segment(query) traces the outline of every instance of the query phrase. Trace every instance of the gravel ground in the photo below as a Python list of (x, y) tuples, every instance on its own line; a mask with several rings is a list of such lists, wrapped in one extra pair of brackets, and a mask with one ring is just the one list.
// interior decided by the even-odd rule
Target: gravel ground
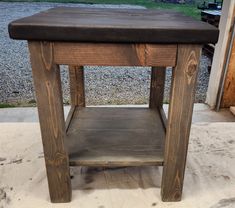
[[(7, 27), (9, 22), (18, 18), (30, 15), (36, 12), (57, 6), (65, 5), (65, 4), (39, 3), (8, 3), (0, 2), (0, 103), (15, 103), (26, 104), (35, 102), (32, 80), (32, 76), (29, 63), (28, 51), (26, 41), (17, 41), (9, 39)], [(148, 102), (150, 81), (150, 68), (132, 67), (85, 67), (85, 87), (87, 104), (91, 105), (100, 104), (144, 104)], [(201, 61), (196, 94), (196, 102), (204, 102), (205, 100), (209, 77), (207, 70), (207, 67), (210, 61), (206, 56), (202, 56)], [(61, 70), (61, 75), (64, 98), (64, 102), (68, 104), (69, 98), (69, 91), (67, 67), (62, 65)], [(165, 92), (165, 102), (168, 102), (171, 76), (171, 69), (167, 69)], [(102, 5), (89, 5), (79, 4), (79, 6), (104, 7), (111, 7), (126, 8), (128, 7), (143, 8), (139, 6), (118, 5), (120, 6)], [(68, 6), (78, 6), (78, 4), (66, 4)]]

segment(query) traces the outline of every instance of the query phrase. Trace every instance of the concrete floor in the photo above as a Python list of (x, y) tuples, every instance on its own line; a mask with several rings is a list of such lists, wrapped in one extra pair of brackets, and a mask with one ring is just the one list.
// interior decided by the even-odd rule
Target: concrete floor
[[(227, 110), (219, 112), (210, 111), (206, 105), (196, 104), (194, 111), (193, 124), (191, 129), (185, 175), (183, 196), (182, 201), (176, 203), (172, 202), (162, 202), (160, 195), (161, 189), (162, 167), (154, 166), (134, 167), (112, 168), (71, 167), (72, 185), (72, 202), (65, 204), (50, 204), (42, 143), (41, 140), (39, 123), (37, 123), (37, 112), (36, 108), (22, 108), (0, 109), (0, 186), (0, 208), (77, 208), (88, 208), (92, 207), (99, 208), (129, 208), (133, 207), (138, 208), (153, 208), (157, 207), (166, 208), (234, 208), (235, 204), (234, 188), (235, 186), (235, 165), (234, 161), (235, 155), (235, 122), (227, 122), (230, 121), (235, 121), (235, 117)], [(67, 113), (70, 107), (66, 105), (65, 112)], [(167, 109), (168, 105), (163, 106)]]
[[(235, 122), (235, 116), (228, 110), (230, 109), (223, 109), (218, 112), (212, 111), (207, 105), (203, 104), (195, 104), (194, 107), (193, 119), (193, 123), (200, 122)], [(4, 108), (0, 109), (0, 121), (1, 123), (6, 122), (38, 122), (38, 117), (37, 108), (35, 107), (24, 107), (20, 108)], [(147, 105), (120, 105), (118, 106), (114, 106), (117, 107), (147, 107)], [(66, 106), (64, 107), (65, 117), (66, 117), (69, 111), (70, 107), (71, 106)], [(167, 113), (169, 105), (164, 105), (164, 109), (166, 113)], [(104, 107), (112, 107), (107, 105)], [(105, 106), (101, 106), (99, 107), (103, 107)]]
[[(218, 112), (213, 111), (205, 104), (195, 104), (194, 106), (193, 123), (202, 122), (235, 122), (235, 116), (228, 110), (230, 109), (223, 109)], [(23, 107), (21, 108), (4, 108), (0, 109), (0, 122), (38, 122), (38, 116), (36, 107)], [(122, 105), (120, 106), (114, 106), (117, 107), (145, 107), (148, 105)], [(66, 106), (64, 107), (65, 117), (66, 117), (69, 111), (70, 107), (71, 106)], [(166, 113), (167, 113), (169, 104), (168, 106), (167, 104), (163, 106)], [(112, 107), (110, 106), (105, 106), (106, 107)], [(100, 106), (100, 107), (104, 107), (104, 106)]]

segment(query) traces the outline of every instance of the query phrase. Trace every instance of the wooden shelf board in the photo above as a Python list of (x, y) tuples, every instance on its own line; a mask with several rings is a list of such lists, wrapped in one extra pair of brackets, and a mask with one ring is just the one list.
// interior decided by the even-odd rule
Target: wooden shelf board
[(72, 166), (131, 166), (154, 165), (163, 165), (163, 149), (164, 145), (165, 131), (158, 111), (156, 110), (145, 108), (76, 108), (67, 131), (67, 145), (69, 150), (70, 164)]

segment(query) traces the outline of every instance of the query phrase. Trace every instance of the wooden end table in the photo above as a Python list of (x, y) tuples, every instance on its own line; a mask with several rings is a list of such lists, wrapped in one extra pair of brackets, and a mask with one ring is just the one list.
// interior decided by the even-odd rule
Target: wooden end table
[[(205, 23), (193, 19), (176, 12), (153, 10), (74, 8), (59, 7), (11, 22), (9, 26), (10, 38), (28, 40), (30, 54), (40, 122), (51, 202), (69, 202), (71, 198), (70, 166), (133, 166), (154, 165), (163, 166), (161, 194), (163, 201), (177, 201), (181, 200), (187, 151), (191, 122), (196, 82), (201, 48), (203, 43), (216, 43), (218, 38), (218, 29)], [(85, 108), (84, 80), (83, 65), (114, 66), (152, 66), (152, 72), (149, 108)], [(71, 109), (65, 123), (64, 117), (59, 65), (69, 65), (71, 96)], [(172, 66), (173, 70), (169, 112), (167, 120), (162, 107), (166, 66)]]

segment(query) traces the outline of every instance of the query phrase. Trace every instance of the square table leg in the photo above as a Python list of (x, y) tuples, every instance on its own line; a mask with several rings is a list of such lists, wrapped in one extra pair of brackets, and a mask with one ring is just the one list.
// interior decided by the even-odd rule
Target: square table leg
[(71, 104), (72, 106), (85, 107), (85, 97), (84, 80), (84, 71), (83, 66), (78, 66), (70, 65), (69, 68), (70, 89), (71, 100)]
[(62, 95), (61, 88), (60, 73), (58, 65), (54, 64), (53, 57), (53, 43), (33, 42), (29, 42), (29, 47), (34, 83), (36, 94), (39, 117), (45, 159), (47, 174), (50, 196), (52, 202), (69, 202), (71, 199), (71, 183), (69, 169), (69, 161), (67, 152), (64, 141), (66, 136), (65, 131), (65, 126)]
[(193, 107), (195, 91), (201, 47), (200, 45), (178, 45), (177, 62), (176, 66), (173, 70), (173, 76), (169, 109), (165, 143), (164, 162), (162, 181), (162, 188), (161, 192), (163, 201), (180, 201), (182, 193), (185, 167), (188, 145), (191, 124)]
[(151, 74), (151, 81), (150, 92), (150, 96), (149, 107), (152, 108), (162, 108), (164, 96), (164, 89), (165, 81), (166, 67), (152, 67)]

